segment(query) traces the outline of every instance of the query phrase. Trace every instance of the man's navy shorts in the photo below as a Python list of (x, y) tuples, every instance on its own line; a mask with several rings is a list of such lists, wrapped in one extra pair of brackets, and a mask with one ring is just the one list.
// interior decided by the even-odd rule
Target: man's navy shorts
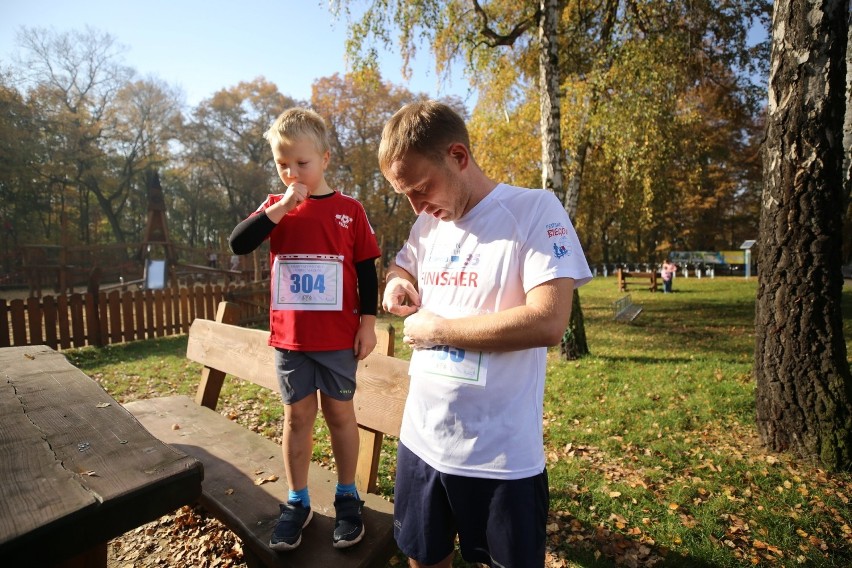
[(458, 533), (461, 555), (468, 562), (478, 562), (493, 567), (526, 568), (540, 568), (544, 565), (547, 515), (549, 504), (549, 491), (546, 471), (529, 478), (514, 480), (500, 480), (444, 474), (431, 467), (400, 443), (398, 453), (394, 505), (394, 536), (401, 551), (418, 562), (429, 565), (438, 563), (453, 551), (455, 537)]

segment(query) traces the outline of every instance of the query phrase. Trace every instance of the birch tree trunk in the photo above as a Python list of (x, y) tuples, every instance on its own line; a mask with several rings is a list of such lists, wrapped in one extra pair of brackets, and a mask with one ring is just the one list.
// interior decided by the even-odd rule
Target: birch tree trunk
[[(540, 121), (542, 149), (542, 187), (559, 195), (564, 193), (563, 160), (561, 133), (561, 103), (558, 43), (557, 41), (560, 12), (559, 0), (540, 0), (539, 30), (540, 112)], [(571, 318), (561, 341), (561, 352), (564, 359), (573, 360), (589, 353), (584, 327), (584, 322), (578, 291), (573, 290)], [(575, 211), (568, 210), (568, 214), (573, 220)]]
[(759, 285), (756, 309), (756, 335), (755, 358), (757, 430), (764, 443), (773, 451), (790, 451), (832, 470), (852, 468), (852, 383), (843, 332), (841, 309), (841, 232), (844, 207), (843, 142), (847, 35), (849, 0), (814, 0), (807, 2), (776, 0), (774, 5), (768, 111), (768, 129), (764, 152), (764, 185), (758, 259)]

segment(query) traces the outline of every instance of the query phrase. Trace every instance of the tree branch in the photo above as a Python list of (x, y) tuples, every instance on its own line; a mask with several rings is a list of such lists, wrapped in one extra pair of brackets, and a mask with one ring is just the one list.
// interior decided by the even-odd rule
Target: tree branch
[(501, 34), (493, 30), (490, 26), (490, 19), (488, 15), (481, 6), (478, 0), (472, 0), (474, 10), (481, 20), (480, 34), (486, 39), (485, 44), (490, 47), (505, 46), (512, 46), (516, 40), (538, 21), (540, 9), (537, 8), (532, 16), (523, 20), (516, 24), (508, 34)]

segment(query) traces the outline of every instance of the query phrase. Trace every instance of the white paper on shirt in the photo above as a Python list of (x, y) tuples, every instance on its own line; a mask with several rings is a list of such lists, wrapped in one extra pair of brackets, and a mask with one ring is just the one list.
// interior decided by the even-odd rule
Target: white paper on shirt
[(335, 255), (276, 255), (273, 265), (272, 310), (340, 311), (342, 307), (343, 277), (343, 256)]

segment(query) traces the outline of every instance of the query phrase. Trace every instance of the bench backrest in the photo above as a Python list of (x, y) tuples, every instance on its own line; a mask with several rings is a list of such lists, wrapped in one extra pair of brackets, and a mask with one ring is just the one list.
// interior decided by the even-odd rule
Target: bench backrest
[[(274, 349), (268, 345), (269, 332), (231, 325), (238, 319), (239, 307), (232, 302), (221, 302), (218, 308), (216, 321), (195, 319), (190, 327), (186, 358), (204, 365), (195, 403), (215, 410), (226, 374), (261, 386), (277, 393), (279, 389), (274, 360)], [(361, 443), (356, 483), (362, 491), (375, 492), (379, 453), (383, 434), (398, 436), (409, 385), (408, 362), (391, 356), (393, 349), (393, 327), (377, 328), (378, 346), (368, 357), (359, 362), (356, 379), (357, 387), (354, 399), (356, 418), (361, 430)]]

